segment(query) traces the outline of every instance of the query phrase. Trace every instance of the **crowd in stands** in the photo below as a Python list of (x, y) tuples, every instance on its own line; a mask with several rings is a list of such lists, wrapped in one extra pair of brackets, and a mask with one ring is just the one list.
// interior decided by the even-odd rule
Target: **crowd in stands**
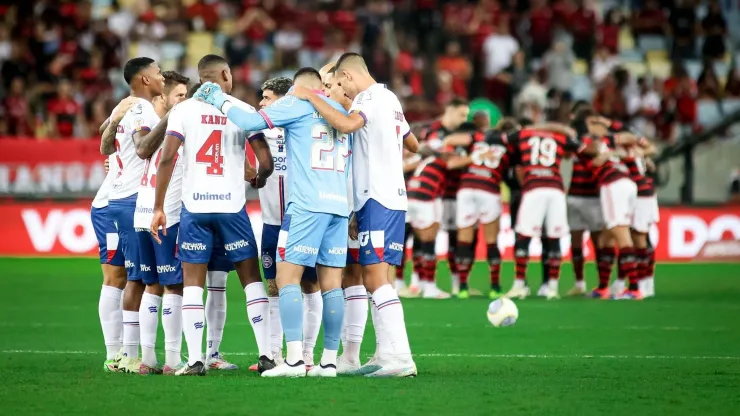
[(164, 69), (175, 69), (197, 81), (196, 61), (205, 53), (222, 53), (229, 59), (234, 76), (234, 95), (256, 106), (261, 83), (270, 76), (289, 75), (300, 66), (318, 67), (347, 50), (363, 53), (377, 81), (386, 83), (403, 99), (407, 118), (413, 122), (435, 117), (446, 102), (454, 97), (490, 99), (502, 113), (524, 115), (533, 119), (567, 121), (567, 110), (575, 99), (590, 99), (603, 114), (630, 123), (647, 134), (673, 141), (677, 123), (698, 130), (740, 106), (740, 70), (734, 55), (738, 46), (722, 2), (712, 0), (699, 6), (692, 0), (607, 0), (591, 2), (580, 0), (112, 0), (27, 0), (0, 7), (0, 137), (91, 138), (117, 101), (128, 92), (119, 68), (132, 56), (150, 56)]

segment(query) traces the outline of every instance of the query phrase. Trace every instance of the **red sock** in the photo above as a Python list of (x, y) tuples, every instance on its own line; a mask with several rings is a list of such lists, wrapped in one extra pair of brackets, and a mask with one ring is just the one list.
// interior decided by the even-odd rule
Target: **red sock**
[(603, 248), (599, 248), (597, 254), (598, 271), (599, 279), (599, 288), (602, 289), (608, 287), (611, 277), (613, 264), (616, 256), (616, 250), (612, 247), (605, 247)]
[(649, 252), (647, 248), (635, 248), (637, 268), (638, 279), (641, 280), (647, 277), (648, 264), (649, 260)]
[(413, 264), (413, 271), (411, 272), (415, 271), (419, 276), (421, 279), (422, 261), (422, 255), (420, 249), (418, 249), (418, 248), (414, 250), (412, 258)]
[(629, 290), (638, 290), (638, 277), (635, 250), (633, 247), (620, 247), (618, 258), (619, 279), (628, 279), (629, 283)]
[(528, 250), (529, 248), (530, 238), (523, 237), (516, 241), (515, 246), (515, 275), (517, 280), (526, 280), (526, 274), (529, 258), (529, 254)]
[(436, 256), (425, 259), (423, 263), (422, 270), (424, 270), (424, 273), (420, 275), (421, 280), (429, 282), (434, 282), (435, 278), (437, 262)]
[(574, 271), (576, 281), (584, 281), (584, 257), (582, 248), (572, 248), (572, 260)]
[(487, 244), (487, 259), (490, 269), (490, 281), (492, 289), (500, 290), (500, 275), (501, 255), (497, 243)]

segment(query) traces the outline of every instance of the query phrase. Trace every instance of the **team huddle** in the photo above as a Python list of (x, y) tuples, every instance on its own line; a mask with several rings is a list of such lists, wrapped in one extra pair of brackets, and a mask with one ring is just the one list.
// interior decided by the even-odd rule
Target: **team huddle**
[[(450, 261), (456, 292), (462, 299), (474, 294), (467, 282), (473, 262), (478, 226), (483, 229), (491, 278), (491, 298), (503, 296), (499, 282), (501, 255), (496, 244), (502, 207), (500, 185), (506, 181), (512, 189), (512, 215), (516, 215), (516, 280), (507, 297), (525, 298), (529, 293), (525, 280), (531, 238), (541, 238), (547, 281), (539, 291), (549, 299), (557, 298), (561, 258), (559, 240), (572, 230), (577, 283), (572, 293), (584, 294), (582, 233), (589, 230), (597, 244), (598, 267), (606, 272), (593, 296), (610, 298), (609, 277), (618, 246), (619, 278), (610, 289), (616, 299), (640, 299), (653, 289), (646, 278), (649, 260), (647, 229), (657, 218), (657, 207), (643, 161), (653, 147), (630, 132), (611, 133), (612, 125), (585, 106), (574, 112), (573, 127), (557, 124), (533, 125), (506, 119), (491, 131), (479, 124), (464, 125), (469, 109), (464, 101), (452, 100), (441, 119), (423, 133), (421, 146), (405, 119), (398, 97), (371, 77), (361, 56), (349, 52), (320, 70), (304, 67), (291, 78), (272, 78), (263, 84), (259, 111), (230, 95), (233, 80), (227, 62), (217, 55), (205, 55), (198, 64), (200, 82), (188, 90), (189, 79), (174, 72), (162, 72), (150, 58), (135, 58), (126, 63), (123, 73), (132, 93), (117, 106), (102, 128), (101, 153), (108, 156), (109, 174), (94, 201), (91, 215), (99, 245), (104, 279), (98, 310), (107, 350), (104, 371), (142, 374), (205, 375), (207, 371), (237, 369), (219, 352), (226, 316), (226, 284), (228, 272), (236, 271), (245, 293), (247, 314), (257, 342), (257, 363), (251, 368), (265, 377), (334, 377), (339, 374), (373, 377), (416, 377), (400, 296), (450, 297), (435, 285), (436, 259), (434, 244), (440, 225), (450, 233)], [(246, 208), (246, 182), (258, 190), (264, 226), (259, 247)], [(370, 308), (377, 343), (374, 356), (362, 365), (360, 349)], [(405, 245), (413, 233), (415, 276), (408, 288), (402, 279)], [(560, 172), (561, 161), (571, 153), (578, 160), (567, 200)], [(164, 332), (165, 360), (161, 366), (155, 352), (160, 313)], [(324, 340), (320, 359), (314, 363), (314, 347), (322, 324)], [(246, 145), (253, 150), (258, 164), (252, 166), (246, 158)], [(187, 348), (187, 360), (180, 358), (183, 334)], [(521, 202), (514, 200), (516, 186), (521, 185)], [(267, 287), (262, 282), (260, 259)]]

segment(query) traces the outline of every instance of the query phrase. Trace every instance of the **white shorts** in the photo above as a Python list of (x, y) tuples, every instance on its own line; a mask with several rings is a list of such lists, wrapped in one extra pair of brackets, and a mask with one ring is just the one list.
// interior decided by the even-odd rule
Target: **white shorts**
[(570, 233), (567, 221), (566, 196), (562, 190), (551, 188), (534, 188), (523, 193), (515, 229), (518, 234), (529, 237), (541, 237), (543, 222), (545, 225), (548, 238), (562, 238)]
[(458, 207), (456, 215), (456, 225), (458, 229), (471, 227), (477, 223), (484, 224), (488, 224), (493, 222), (502, 215), (501, 195), (478, 189), (461, 189), (457, 195)]
[(598, 197), (567, 196), (567, 213), (568, 223), (571, 229), (579, 231), (601, 231), (605, 225), (600, 200)]
[(659, 220), (659, 209), (656, 195), (648, 197), (637, 197), (636, 199), (634, 212), (632, 222), (632, 228), (640, 233), (648, 233), (651, 225), (657, 223)]
[(409, 218), (411, 224), (414, 229), (421, 230), (428, 228), (436, 223), (440, 223), (442, 216), (442, 202), (440, 199), (436, 199), (431, 201), (408, 200), (408, 205), (407, 218)]
[(457, 200), (453, 199), (442, 199), (442, 211), (441, 228), (444, 230), (457, 230), (456, 220), (457, 204)]
[(637, 189), (636, 184), (631, 180), (627, 178), (622, 178), (612, 183), (600, 186), (600, 200), (604, 216), (605, 226), (607, 230), (611, 229), (618, 226), (630, 226), (632, 223), (632, 215), (635, 208)]

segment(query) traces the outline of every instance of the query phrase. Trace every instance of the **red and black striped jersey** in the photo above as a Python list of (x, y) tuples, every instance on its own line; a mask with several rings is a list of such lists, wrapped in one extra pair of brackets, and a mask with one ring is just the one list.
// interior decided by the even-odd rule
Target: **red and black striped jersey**
[(508, 137), (509, 149), (513, 159), (520, 161), (523, 172), (522, 192), (535, 188), (551, 188), (564, 189), (560, 169), (562, 161), (568, 152), (578, 153), (586, 146), (571, 137), (562, 134), (530, 128), (525, 128)]
[[(593, 168), (590, 162), (591, 157), (585, 156), (575, 157), (570, 185), (568, 191), (568, 195), (582, 197), (599, 197), (599, 190), (597, 178), (594, 175)], [(606, 145), (612, 150), (615, 146), (614, 136), (608, 135), (602, 139)], [(589, 144), (590, 140), (586, 138), (580, 138), (584, 142)]]
[[(445, 170), (445, 182), (441, 197), (447, 199), (455, 199), (459, 187), (460, 179), (462, 173), (461, 169)], [(422, 133), (423, 140), (428, 141), (432, 141), (436, 140), (443, 141), (446, 136), (455, 133), (464, 132), (460, 129), (454, 130), (446, 129), (439, 119), (428, 126)], [(452, 152), (462, 156), (467, 156), (470, 146), (459, 146), (453, 149), (445, 149), (445, 151)], [(483, 134), (477, 132), (473, 134), (473, 142), (483, 139)]]
[(417, 168), (408, 182), (407, 189), (407, 197), (410, 199), (424, 201), (430, 201), (442, 196), (447, 168), (447, 162), (443, 158), (435, 156), (430, 156), (422, 161)]
[[(618, 157), (614, 156), (599, 166), (594, 166), (591, 160), (587, 157), (582, 158), (591, 170), (598, 186), (603, 186), (624, 178), (629, 178), (629, 173), (628, 169), (622, 161)], [(615, 137), (611, 134), (599, 139), (595, 139), (588, 137), (583, 138), (584, 145), (588, 145), (592, 140), (600, 140), (601, 144), (601, 152), (615, 149)]]
[(480, 141), (474, 142), (471, 151), (471, 156), (472, 162), (467, 168), (462, 171), (460, 180), (459, 189), (478, 189), (497, 194), (500, 194), (500, 186), (504, 176), (509, 166), (509, 158), (507, 150), (507, 139), (504, 133), (496, 130), (492, 130), (484, 135), (484, 140)]
[(630, 178), (634, 181), (638, 188), (638, 196), (649, 197), (654, 195), (653, 179), (646, 174), (647, 170), (644, 157), (640, 156), (631, 156), (622, 159), (628, 169)]

